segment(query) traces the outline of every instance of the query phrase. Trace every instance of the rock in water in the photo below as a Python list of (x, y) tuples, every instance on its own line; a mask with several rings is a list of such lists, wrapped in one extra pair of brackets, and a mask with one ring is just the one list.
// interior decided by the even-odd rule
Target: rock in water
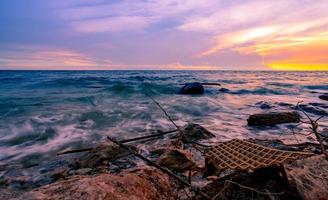
[(272, 126), (277, 124), (286, 123), (296, 123), (300, 122), (300, 115), (296, 112), (271, 112), (269, 113), (264, 113), (251, 115), (247, 120), (249, 126), (262, 126), (260, 125), (268, 126)]
[(222, 92), (229, 92), (230, 90), (226, 88), (220, 88), (219, 91)]
[(191, 158), (191, 156), (187, 156), (187, 153), (181, 150), (173, 149), (174, 150), (169, 150), (164, 153), (164, 154), (160, 156), (157, 162), (158, 165), (164, 166), (172, 170), (179, 172), (183, 172), (183, 171), (195, 169), (196, 165), (194, 161)]
[(188, 83), (186, 84), (180, 89), (179, 94), (202, 94), (204, 93), (204, 89), (201, 83), (197, 82), (192, 82), (194, 83)]
[(328, 101), (328, 94), (324, 94), (322, 95), (319, 96), (320, 99)]
[(74, 200), (81, 199), (106, 199), (135, 200), (149, 199), (168, 200), (175, 200), (175, 190), (176, 186), (170, 181), (169, 176), (158, 170), (148, 168), (137, 171), (123, 173), (118, 175), (102, 174), (95, 176), (75, 176), (67, 180), (61, 181), (51, 184), (43, 186), (25, 194), (19, 199), (43, 200), (58, 199)]
[(189, 123), (184, 127), (183, 131), (185, 135), (189, 140), (193, 140), (208, 139), (215, 137), (215, 135), (210, 132), (206, 129), (198, 124)]

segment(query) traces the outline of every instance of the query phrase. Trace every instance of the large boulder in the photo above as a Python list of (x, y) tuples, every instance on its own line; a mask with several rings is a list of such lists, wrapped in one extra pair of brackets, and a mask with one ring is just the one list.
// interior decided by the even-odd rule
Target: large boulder
[(271, 113), (266, 113), (254, 114), (250, 116), (247, 120), (249, 126), (262, 126), (260, 125), (268, 126), (272, 126), (277, 124), (288, 123), (296, 123), (300, 122), (300, 115), (296, 112), (269, 112)]
[(187, 155), (189, 154), (185, 151), (176, 149), (169, 149), (160, 156), (157, 162), (158, 165), (164, 166), (172, 170), (179, 172), (183, 172), (187, 170), (192, 170), (196, 168), (196, 165), (194, 161), (192, 160), (191, 155)]
[(287, 174), (290, 184), (290, 186), (296, 190), (301, 198), (305, 200), (321, 200), (328, 199), (328, 178), (327, 180), (328, 174), (328, 160), (322, 155), (318, 155), (320, 156), (315, 156), (304, 159), (303, 160), (299, 160), (293, 163), (286, 168)]
[(320, 99), (328, 101), (328, 94), (324, 94), (322, 95), (319, 96)]
[(185, 126), (184, 126), (183, 130), (184, 134), (189, 140), (193, 140), (208, 139), (215, 137), (216, 136), (209, 131), (200, 125), (198, 124), (196, 124), (190, 123)]
[(192, 82), (194, 83), (188, 83), (186, 84), (180, 89), (179, 94), (202, 94), (204, 93), (204, 89), (201, 83), (197, 82)]
[(171, 200), (175, 199), (175, 185), (170, 181), (169, 176), (158, 170), (148, 168), (146, 169), (130, 172), (126, 172), (118, 175), (106, 174), (102, 174), (95, 176), (76, 176), (69, 178), (71, 179), (61, 181), (41, 187), (25, 194), (20, 199), (42, 200), (59, 199), (73, 200), (80, 199), (112, 199), (129, 200), (133, 199), (138, 200), (146, 199)]

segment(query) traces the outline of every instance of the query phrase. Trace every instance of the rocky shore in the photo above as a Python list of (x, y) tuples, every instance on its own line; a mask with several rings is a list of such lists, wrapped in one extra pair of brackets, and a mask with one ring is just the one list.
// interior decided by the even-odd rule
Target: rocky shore
[[(322, 199), (328, 199), (328, 162), (325, 150), (328, 146), (328, 134), (324, 131), (317, 132), (318, 128), (316, 122), (309, 118), (312, 132), (317, 140), (313, 142), (288, 144), (278, 140), (267, 140), (249, 139), (250, 142), (272, 148), (287, 151), (299, 151), (312, 153), (313, 156), (286, 163), (282, 166), (275, 165), (250, 171), (230, 170), (218, 173), (210, 168), (205, 161), (204, 153), (208, 147), (218, 144), (211, 142), (215, 135), (204, 127), (198, 124), (189, 123), (182, 127), (172, 131), (155, 133), (153, 136), (136, 138), (122, 141), (124, 148), (108, 140), (101, 143), (94, 147), (74, 150), (70, 149), (57, 155), (40, 170), (40, 176), (36, 178), (27, 178), (22, 171), (21, 176), (13, 176), (3, 173), (0, 180), (0, 199), (34, 200), (49, 199), (144, 199), (258, 199)], [(307, 120), (302, 113), (312, 113), (327, 116), (326, 105), (322, 103), (302, 104), (294, 105), (282, 103), (278, 105), (289, 108), (284, 111), (269, 111), (276, 105), (261, 101), (254, 104), (264, 111), (263, 112), (250, 114), (247, 120), (247, 126), (255, 128), (271, 127), (280, 124), (297, 124)], [(195, 82), (183, 86), (178, 94), (199, 95), (205, 92), (203, 85), (220, 85), (212, 83), (199, 83)], [(0, 166), (2, 171), (11, 169), (18, 171), (20, 167), (9, 166)], [(154, 164), (147, 162), (141, 162), (135, 155), (137, 154), (148, 159)], [(325, 102), (327, 94), (317, 96)], [(219, 92), (229, 92), (229, 89), (221, 88)], [(33, 163), (28, 166), (30, 170), (35, 170)], [(156, 145), (152, 145), (154, 141), (162, 141)], [(170, 174), (160, 168), (168, 169)]]

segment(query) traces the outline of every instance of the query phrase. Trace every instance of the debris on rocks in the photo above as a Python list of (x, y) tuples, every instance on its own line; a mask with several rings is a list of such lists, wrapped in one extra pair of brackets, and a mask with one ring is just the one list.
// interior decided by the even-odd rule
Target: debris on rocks
[(300, 116), (297, 112), (293, 111), (295, 112), (272, 112), (268, 113), (254, 114), (250, 116), (247, 120), (249, 126), (272, 126), (277, 124), (288, 123), (296, 123), (300, 122)]

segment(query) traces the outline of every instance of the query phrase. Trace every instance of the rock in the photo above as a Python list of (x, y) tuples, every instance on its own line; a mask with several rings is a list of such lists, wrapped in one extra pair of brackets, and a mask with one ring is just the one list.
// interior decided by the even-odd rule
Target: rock
[[(76, 162), (78, 168), (91, 168), (95, 167), (105, 161), (111, 161), (121, 157), (129, 155), (130, 153), (125, 149), (113, 144), (100, 144), (92, 150), (85, 155), (78, 159)], [(135, 146), (129, 145), (127, 146), (131, 148), (131, 149), (136, 150)]]
[(319, 98), (323, 100), (328, 101), (328, 94), (322, 94), (324, 95), (320, 95)]
[(262, 101), (258, 102), (254, 105), (261, 107), (259, 108), (263, 109), (270, 109), (274, 106), (271, 106), (268, 102)]
[(328, 177), (328, 161), (323, 155), (319, 155), (300, 160), (293, 163), (286, 168), (287, 174), (290, 184), (290, 186), (296, 190), (302, 199), (306, 200), (311, 199), (327, 199), (328, 195), (328, 179), (324, 177)]
[(249, 126), (262, 126), (260, 125), (268, 126), (272, 126), (277, 124), (286, 123), (296, 123), (300, 122), (300, 115), (296, 112), (271, 112), (269, 113), (264, 113), (251, 115), (247, 120)]
[(220, 88), (219, 91), (222, 92), (229, 92), (230, 90), (226, 88)]
[(90, 168), (82, 168), (71, 172), (71, 174), (85, 175), (91, 172), (93, 170)]
[(210, 132), (206, 129), (198, 124), (188, 123), (183, 129), (183, 131), (185, 135), (189, 140), (193, 140), (208, 139), (215, 137), (215, 135)]
[(204, 93), (204, 89), (201, 83), (197, 82), (192, 82), (194, 83), (188, 83), (186, 84), (180, 89), (179, 94), (202, 94)]
[[(284, 200), (295, 199), (300, 199), (291, 191), (290, 191), (286, 182), (282, 176), (278, 167), (274, 165), (274, 166), (266, 168), (257, 169), (252, 173), (245, 173), (239, 172), (224, 176), (221, 172), (219, 179), (209, 182), (208, 184), (201, 188), (201, 191), (205, 193), (210, 197), (214, 199), (213, 197), (216, 196), (215, 200), (216, 199), (231, 199), (235, 200), (256, 199), (261, 199), (265, 200), (276, 199)], [(249, 190), (249, 188), (253, 188), (259, 191), (264, 191), (266, 192), (261, 194), (254, 191)], [(198, 200), (204, 200), (200, 195), (196, 195), (193, 199)], [(266, 195), (270, 193), (270, 197)]]
[(194, 161), (192, 160), (191, 155), (188, 155), (187, 152), (181, 150), (175, 149), (171, 149), (173, 150), (168, 150), (163, 154), (160, 156), (157, 162), (158, 165), (164, 166), (170, 169), (178, 172), (182, 172), (188, 170), (192, 170), (196, 168), (196, 165)]
[(19, 199), (45, 200), (56, 199), (64, 199), (68, 200), (83, 199), (100, 199), (141, 200), (146, 199), (171, 200), (175, 200), (175, 190), (176, 186), (172, 183), (167, 175), (156, 169), (150, 168), (140, 170), (131, 172), (126, 172), (118, 175), (106, 174), (102, 174), (95, 176), (74, 176), (67, 180), (56, 182), (31, 191), (23, 195)]

